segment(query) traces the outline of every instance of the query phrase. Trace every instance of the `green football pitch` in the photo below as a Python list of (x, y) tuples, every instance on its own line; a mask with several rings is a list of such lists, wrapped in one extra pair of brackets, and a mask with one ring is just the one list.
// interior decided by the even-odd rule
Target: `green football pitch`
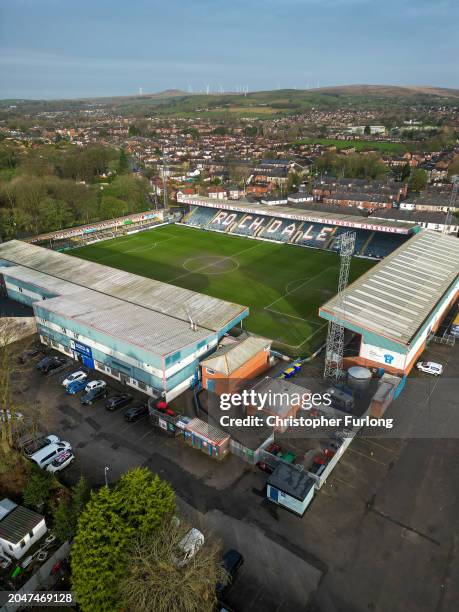
[[(335, 253), (217, 233), (176, 225), (167, 225), (155, 229), (97, 243), (69, 251), (72, 255), (247, 306), (251, 311), (243, 323), (244, 329), (274, 340), (273, 347), (292, 356), (307, 355), (323, 343), (326, 333), (326, 323), (318, 317), (318, 307), (336, 293), (339, 268), (339, 256)], [(355, 279), (373, 265), (372, 261), (354, 258), (351, 267), (351, 278)]]

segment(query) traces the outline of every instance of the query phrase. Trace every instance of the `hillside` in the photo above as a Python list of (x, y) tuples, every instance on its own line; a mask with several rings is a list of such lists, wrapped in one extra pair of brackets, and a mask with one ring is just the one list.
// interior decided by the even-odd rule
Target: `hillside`
[(174, 89), (161, 92), (130, 96), (120, 96), (65, 100), (0, 100), (0, 108), (16, 105), (15, 112), (50, 112), (58, 110), (77, 111), (97, 107), (115, 111), (120, 114), (146, 116), (153, 114), (189, 117), (194, 116), (248, 118), (266, 118), (301, 113), (313, 108), (337, 108), (351, 105), (357, 108), (387, 108), (389, 99), (392, 109), (412, 105), (428, 107), (433, 104), (458, 105), (459, 89), (452, 89), (426, 86), (348, 85), (305, 90), (289, 89), (251, 92), (246, 95), (232, 92), (224, 93), (189, 93)]

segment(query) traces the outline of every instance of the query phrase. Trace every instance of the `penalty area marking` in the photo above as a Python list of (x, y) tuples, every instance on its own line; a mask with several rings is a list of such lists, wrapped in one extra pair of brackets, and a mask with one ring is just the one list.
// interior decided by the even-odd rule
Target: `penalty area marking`
[(295, 279), (294, 281), (290, 281), (286, 286), (286, 293), (277, 298), (272, 302), (263, 308), (267, 310), (270, 310), (272, 306), (281, 300), (290, 295), (294, 293), (308, 284), (314, 280), (321, 276), (329, 270), (337, 268), (335, 266), (330, 266), (314, 276), (307, 279), (299, 285), (293, 289), (289, 290), (288, 287), (292, 285), (292, 283), (297, 282), (302, 279)]
[(139, 247), (133, 249), (123, 250), (118, 251), (97, 259), (92, 258), (88, 261), (92, 261), (96, 263), (104, 262), (114, 257), (118, 257), (122, 255), (140, 252), (146, 251), (154, 248), (164, 243), (177, 238), (175, 235), (170, 237), (163, 240), (157, 241), (152, 244), (146, 245), (148, 246), (143, 245)]

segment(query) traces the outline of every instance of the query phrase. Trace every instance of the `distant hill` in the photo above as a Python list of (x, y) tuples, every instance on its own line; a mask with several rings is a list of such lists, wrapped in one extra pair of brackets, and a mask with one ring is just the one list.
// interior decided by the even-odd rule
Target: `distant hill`
[(457, 106), (459, 97), (459, 89), (424, 86), (403, 86), (357, 84), (304, 90), (290, 89), (259, 91), (243, 94), (232, 92), (220, 93), (190, 93), (175, 89), (137, 95), (102, 97), (68, 100), (0, 100), (0, 109), (14, 105), (14, 110), (8, 110), (10, 117), (12, 112), (17, 114), (59, 110), (76, 111), (96, 106), (114, 110), (125, 116), (136, 116), (163, 115), (189, 117), (198, 116), (220, 118), (227, 117), (257, 119), (283, 116), (302, 113), (312, 108), (337, 108), (351, 105), (357, 108), (386, 109), (390, 99), (390, 109), (411, 105), (428, 106), (435, 102)]
[(310, 90), (316, 93), (326, 93), (338, 96), (399, 97), (409, 97), (419, 95), (417, 94), (445, 97), (459, 97), (459, 89), (455, 89), (425, 86), (401, 86), (379, 85), (358, 85), (351, 85), (327, 87)]

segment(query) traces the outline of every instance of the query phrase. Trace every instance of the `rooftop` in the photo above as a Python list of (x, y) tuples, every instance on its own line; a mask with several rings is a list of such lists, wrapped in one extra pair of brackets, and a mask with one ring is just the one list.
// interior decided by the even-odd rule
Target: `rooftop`
[(250, 336), (245, 339), (235, 344), (225, 346), (219, 349), (208, 358), (202, 361), (202, 366), (209, 367), (218, 372), (229, 376), (255, 355), (265, 348), (270, 346), (271, 341), (258, 337)]
[(78, 322), (83, 325), (142, 348), (147, 351), (161, 357), (176, 351), (187, 345), (190, 345), (205, 339), (209, 336), (209, 331), (198, 326), (192, 330), (190, 323), (177, 318), (172, 318), (161, 313), (92, 291), (83, 289), (69, 296), (60, 296), (38, 303), (39, 308)]
[(27, 508), (20, 506), (15, 506), (4, 518), (0, 520), (0, 538), (1, 538), (13, 544), (17, 544), (32, 530), (43, 520), (43, 516)]
[(455, 237), (424, 229), (349, 286), (344, 292), (344, 306), (340, 307), (336, 296), (324, 304), (320, 309), (320, 314), (336, 316), (338, 320), (360, 327), (390, 339), (403, 345), (408, 346), (438, 303), (453, 284), (457, 283), (459, 272), (459, 240)]
[[(29, 270), (40, 272), (49, 276), (48, 280), (53, 286), (64, 287), (66, 293), (72, 291), (69, 287), (91, 289), (105, 295), (158, 312), (188, 323), (190, 316), (195, 324), (212, 331), (217, 331), (229, 324), (241, 314), (248, 311), (246, 307), (158, 281), (143, 277), (106, 266), (16, 240), (0, 244), (0, 258)], [(64, 285), (59, 281), (66, 281)]]
[(273, 473), (267, 478), (267, 484), (280, 490), (300, 501), (304, 500), (311, 489), (315, 486), (315, 481), (304, 472), (287, 463), (280, 461)]

